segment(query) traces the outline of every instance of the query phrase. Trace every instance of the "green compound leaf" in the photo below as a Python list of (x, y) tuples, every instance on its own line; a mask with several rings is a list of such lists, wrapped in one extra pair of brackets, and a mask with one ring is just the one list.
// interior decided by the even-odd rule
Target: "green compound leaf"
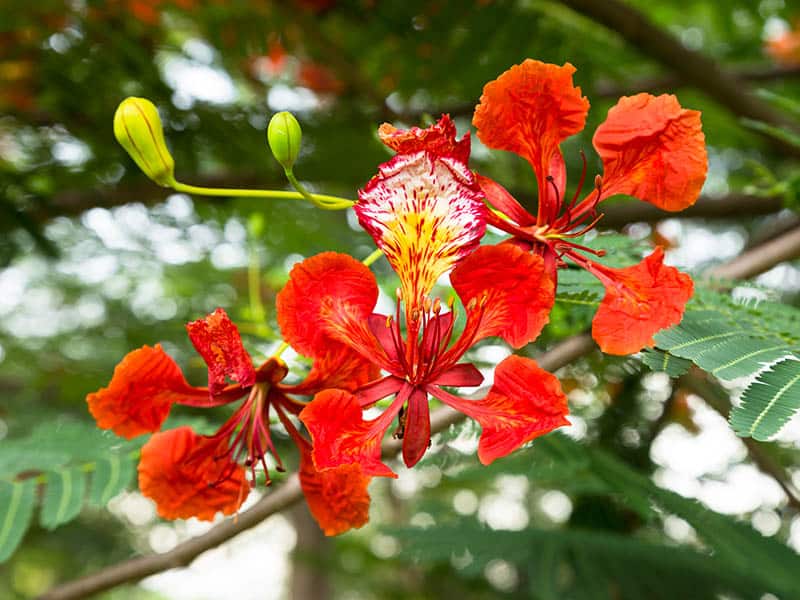
[(731, 329), (730, 325), (719, 315), (706, 311), (699, 311), (687, 314), (679, 326), (657, 333), (654, 337), (658, 347), (676, 356), (692, 360), (724, 341), (740, 336), (745, 332), (737, 328)]
[(719, 343), (701, 354), (695, 359), (695, 363), (701, 368), (718, 377), (728, 380), (750, 375), (758, 371), (767, 364), (785, 356), (791, 352), (791, 348), (785, 343), (776, 339), (762, 339), (736, 336)]
[(800, 360), (788, 359), (774, 365), (759, 375), (743, 393), (740, 405), (734, 408), (730, 416), (730, 423), (736, 433), (741, 436), (748, 436), (758, 440), (766, 440), (779, 431), (800, 407)]
[(128, 486), (132, 479), (135, 471), (133, 458), (123, 455), (110, 455), (96, 463), (95, 470), (92, 477), (89, 495), (89, 501), (95, 506), (105, 506), (108, 501)]
[(13, 553), (21, 541), (32, 519), (35, 503), (35, 483), (33, 479), (20, 482), (10, 482), (0, 481), (0, 562), (7, 560)]
[(40, 517), (40, 525), (47, 529), (52, 529), (75, 518), (81, 512), (86, 486), (86, 473), (78, 467), (56, 471), (46, 472), (47, 484), (45, 489)]
[(658, 349), (647, 349), (643, 352), (642, 357), (644, 364), (654, 371), (659, 372), (664, 372), (671, 377), (678, 377), (686, 373), (693, 363), (690, 360), (678, 357)]

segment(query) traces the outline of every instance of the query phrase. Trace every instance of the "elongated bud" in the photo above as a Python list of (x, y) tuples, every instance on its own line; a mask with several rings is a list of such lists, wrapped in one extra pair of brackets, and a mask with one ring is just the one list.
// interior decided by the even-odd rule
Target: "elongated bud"
[(164, 187), (171, 187), (175, 184), (174, 173), (174, 160), (167, 148), (164, 138), (162, 124), (155, 105), (147, 99), (135, 97), (127, 97), (118, 107), (115, 113), (113, 126), (116, 139), (150, 179)]
[(267, 132), (268, 143), (275, 158), (286, 170), (291, 170), (298, 156), (302, 135), (301, 127), (296, 119), (290, 112), (282, 111), (274, 115), (270, 121)]

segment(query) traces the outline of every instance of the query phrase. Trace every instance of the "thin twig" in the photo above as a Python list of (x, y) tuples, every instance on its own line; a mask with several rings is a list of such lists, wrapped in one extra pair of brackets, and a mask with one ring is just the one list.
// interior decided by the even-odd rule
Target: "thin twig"
[[(599, 81), (594, 88), (594, 97), (616, 98), (641, 92), (656, 92), (672, 90), (686, 83), (676, 74), (662, 74), (621, 83), (612, 81)], [(787, 79), (792, 79), (800, 77), (800, 67), (791, 67), (768, 65), (730, 68), (731, 75), (740, 80), (751, 82), (766, 82)]]
[[(732, 193), (724, 196), (712, 197), (703, 196), (692, 206), (678, 213), (664, 211), (645, 202), (619, 202), (603, 207), (604, 217), (601, 223), (604, 228), (618, 229), (627, 224), (637, 222), (655, 222), (669, 218), (738, 219), (775, 213), (782, 208), (782, 200), (780, 196), (763, 197), (739, 193)], [(174, 192), (157, 186), (148, 181), (88, 190), (69, 190), (60, 192), (50, 198), (46, 207), (38, 207), (27, 213), (33, 222), (43, 223), (58, 216), (76, 216), (91, 208), (111, 208), (133, 202), (137, 202), (152, 205), (165, 201)], [(200, 185), (214, 187), (248, 187), (281, 189), (285, 182), (267, 180), (251, 174), (231, 174), (224, 176), (192, 178)], [(513, 195), (522, 200), (532, 196), (533, 192), (511, 190)], [(229, 200), (224, 197), (214, 199), (214, 203), (223, 204)], [(5, 227), (13, 226), (13, 221), (9, 220)]]
[(766, 242), (739, 255), (735, 260), (715, 266), (707, 271), (704, 275), (726, 279), (746, 279), (762, 273), (783, 262), (797, 258), (800, 254), (800, 226), (789, 231), (770, 241)]

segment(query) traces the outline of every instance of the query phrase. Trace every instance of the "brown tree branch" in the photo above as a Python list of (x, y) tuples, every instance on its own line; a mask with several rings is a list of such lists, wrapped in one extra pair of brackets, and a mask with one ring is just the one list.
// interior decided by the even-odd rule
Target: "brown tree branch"
[[(41, 596), (39, 600), (71, 600), (81, 598), (170, 569), (187, 565), (201, 553), (222, 543), (298, 501), (303, 497), (296, 474), (292, 475), (282, 485), (265, 496), (249, 509), (239, 514), (237, 518), (224, 521), (206, 533), (183, 543), (166, 553), (139, 557), (128, 560), (67, 583), (56, 586)], [(800, 227), (711, 270), (714, 276), (736, 278), (749, 277), (766, 270), (785, 260), (800, 257)], [(553, 371), (592, 351), (596, 346), (587, 333), (564, 340), (537, 358), (539, 363), (545, 369)], [(439, 432), (463, 419), (464, 415), (448, 407), (443, 407), (431, 413), (431, 433)], [(394, 456), (401, 450), (400, 440), (391, 440), (384, 445), (384, 456)], [(767, 258), (756, 260), (752, 255), (762, 251)]]
[[(663, 74), (639, 79), (623, 83), (605, 80), (598, 81), (594, 88), (594, 96), (615, 99), (623, 96), (643, 92), (659, 92), (672, 90), (685, 84), (681, 77), (674, 74)], [(800, 77), (800, 67), (788, 67), (771, 65), (767, 66), (742, 67), (730, 70), (731, 75), (737, 79), (752, 82), (767, 82), (775, 80), (790, 79)]]
[[(644, 54), (653, 58), (671, 69), (685, 82), (704, 92), (736, 115), (767, 123), (779, 127), (797, 128), (797, 124), (783, 113), (775, 110), (752, 93), (747, 83), (726, 70), (714, 60), (700, 52), (688, 49), (672, 34), (656, 25), (638, 10), (618, 0), (560, 0), (563, 4), (617, 33)], [(768, 135), (771, 140), (786, 152), (796, 156), (800, 154), (800, 150)]]
[[(737, 193), (732, 193), (724, 196), (714, 197), (701, 196), (694, 205), (678, 213), (664, 211), (645, 202), (634, 201), (613, 203), (603, 208), (604, 216), (600, 226), (617, 230), (628, 223), (645, 222), (650, 223), (669, 218), (739, 219), (745, 216), (760, 216), (774, 213), (782, 209), (782, 199), (778, 196), (766, 197)], [(153, 205), (162, 202), (175, 191), (159, 187), (147, 180), (140, 183), (98, 188), (91, 190), (66, 190), (55, 195), (46, 207), (40, 207), (30, 212), (33, 221), (43, 223), (57, 216), (77, 216), (92, 208), (111, 208), (133, 202)], [(244, 173), (187, 179), (196, 185), (221, 188), (233, 187), (273, 189), (283, 189), (285, 181), (267, 181), (255, 175)], [(212, 202), (223, 203), (229, 200), (224, 197), (215, 197)], [(520, 192), (517, 197), (524, 198), (526, 193)]]
[(618, 229), (630, 223), (641, 222), (652, 223), (666, 219), (674, 218), (739, 219), (776, 213), (782, 208), (782, 198), (778, 196), (766, 197), (737, 193), (716, 197), (703, 196), (692, 206), (676, 213), (662, 210), (646, 202), (638, 201), (619, 202), (602, 207), (601, 212), (605, 213), (599, 225), (602, 228)]
[(740, 254), (735, 260), (715, 266), (707, 271), (704, 275), (726, 279), (746, 279), (762, 273), (783, 262), (797, 258), (800, 254), (800, 227), (796, 227), (776, 238)]

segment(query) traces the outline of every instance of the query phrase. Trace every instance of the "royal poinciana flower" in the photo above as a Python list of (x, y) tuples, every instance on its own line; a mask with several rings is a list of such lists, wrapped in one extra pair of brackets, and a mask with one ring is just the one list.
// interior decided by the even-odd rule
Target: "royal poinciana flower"
[[(142, 448), (139, 469), (139, 485), (142, 493), (155, 501), (160, 515), (168, 519), (195, 517), (210, 521), (218, 511), (228, 515), (239, 509), (255, 482), (258, 465), (269, 480), (266, 458), (271, 453), (281, 471), (283, 466), (270, 436), (270, 410), (274, 412), (300, 451), (300, 481), (311, 512), (327, 535), (334, 535), (368, 522), (368, 477), (362, 474), (357, 464), (320, 472), (313, 465), (310, 442), (301, 435), (289, 416), (299, 414), (305, 404), (291, 395), (310, 395), (329, 387), (352, 390), (376, 376), (374, 367), (342, 345), (333, 344), (308, 355), (316, 358), (307, 379), (293, 386), (282, 383), (288, 371), (286, 365), (274, 356), (256, 368), (244, 347), (237, 328), (221, 308), (213, 313), (186, 326), (191, 341), (208, 366), (208, 388), (189, 385), (175, 362), (158, 346), (145, 346), (128, 354), (116, 368), (109, 386), (87, 396), (88, 405), (99, 426), (129, 438), (145, 433), (155, 433)], [(211, 436), (198, 435), (189, 426), (159, 432), (173, 404), (201, 407), (221, 406), (241, 402), (227, 421)]]
[(592, 143), (603, 161), (604, 173), (585, 197), (580, 197), (586, 167), (573, 198), (566, 198), (566, 170), (559, 143), (583, 129), (590, 103), (572, 83), (573, 65), (567, 64), (561, 67), (528, 59), (486, 85), (473, 119), (479, 139), (488, 147), (514, 152), (527, 160), (535, 171), (538, 188), (538, 204), (535, 216), (529, 213), (501, 185), (485, 177), (477, 176), (478, 184), (493, 210), (487, 214), (488, 223), (514, 236), (510, 242), (543, 258), (548, 275), (555, 280), (557, 268), (571, 263), (592, 272), (604, 285), (607, 291), (593, 320), (592, 335), (605, 353), (630, 354), (652, 344), (655, 332), (679, 322), (693, 290), (692, 278), (663, 263), (663, 250), (658, 248), (638, 265), (621, 269), (608, 268), (585, 255), (603, 256), (603, 252), (592, 250), (573, 241), (599, 223), (598, 203), (618, 194), (627, 194), (669, 211), (679, 211), (696, 202), (707, 173), (707, 159), (699, 112), (682, 108), (674, 96), (642, 94), (623, 98), (609, 111), (607, 119), (596, 131)]
[[(277, 296), (279, 322), (284, 337), (296, 350), (313, 356), (332, 344), (345, 344), (386, 374), (352, 391), (330, 389), (319, 392), (299, 416), (313, 438), (313, 456), (316, 467), (323, 470), (357, 463), (367, 475), (396, 476), (381, 460), (381, 440), (397, 416), (396, 437), (401, 437), (404, 463), (410, 467), (420, 460), (430, 443), (429, 400), (431, 396), (477, 420), (483, 426), (477, 455), (485, 465), (540, 435), (567, 423), (567, 402), (556, 378), (543, 370), (532, 360), (511, 355), (496, 367), (494, 385), (482, 400), (463, 399), (444, 388), (478, 386), (484, 378), (472, 364), (459, 362), (470, 347), (487, 336), (501, 336), (516, 348), (536, 338), (547, 320), (553, 301), (552, 281), (544, 275), (544, 260), (512, 245), (477, 247), (485, 228), (486, 211), (477, 183), (467, 167), (469, 139), (456, 142), (454, 125), (445, 117), (429, 130), (398, 131), (384, 126), (380, 133), (385, 142), (399, 152), (360, 193), (355, 209), (360, 221), (375, 240), (400, 278), (394, 315), (373, 313), (379, 295), (375, 278), (366, 266), (346, 255), (329, 252), (309, 258), (292, 268), (288, 284)], [(465, 309), (466, 323), (460, 336), (455, 336), (456, 315), (452, 301), (448, 307), (429, 295), (438, 278), (452, 269), (450, 279)], [(375, 420), (364, 420), (362, 411), (391, 396), (391, 402)]]

